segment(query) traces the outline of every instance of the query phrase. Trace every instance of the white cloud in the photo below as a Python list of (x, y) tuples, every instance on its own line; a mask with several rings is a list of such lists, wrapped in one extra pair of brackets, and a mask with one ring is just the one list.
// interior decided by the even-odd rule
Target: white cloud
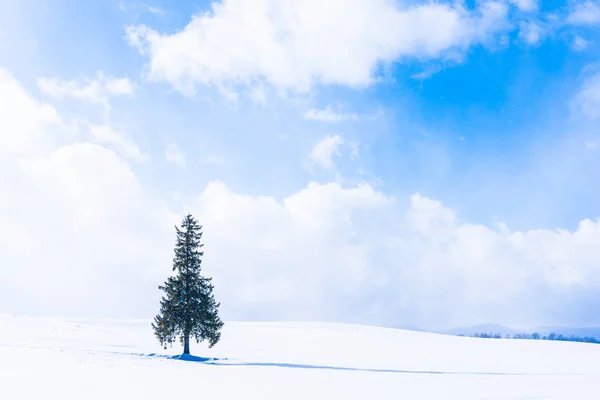
[(516, 6), (519, 10), (526, 12), (532, 12), (537, 10), (538, 8), (538, 4), (537, 0), (510, 0), (510, 2)]
[(125, 157), (140, 162), (146, 162), (149, 158), (147, 154), (142, 153), (138, 145), (125, 137), (122, 133), (109, 126), (103, 125), (97, 125), (90, 128), (90, 134), (93, 141), (97, 143), (114, 147), (116, 151), (123, 155)]
[[(169, 262), (169, 239), (167, 225), (177, 220), (144, 190), (127, 163), (111, 150), (92, 143), (75, 143), (57, 148), (52, 154), (21, 159), (13, 168), (6, 179), (0, 178), (0, 190), (11, 195), (4, 201), (0, 201), (0, 216), (3, 222), (0, 238), (0, 281), (14, 289), (14, 297), (8, 298), (0, 294), (5, 309), (10, 305), (15, 312), (54, 314), (102, 315), (106, 316), (134, 314), (139, 307), (144, 308), (154, 292), (145, 285), (154, 285), (161, 273), (163, 265)], [(147, 300), (140, 299), (145, 291)]]
[(206, 187), (196, 203), (190, 206), (205, 226), (206, 247), (211, 249), (206, 261), (211, 263), (216, 285), (220, 285), (220, 295), (228, 300), (232, 314), (253, 316), (258, 318), (297, 319), (316, 319), (339, 314), (339, 295), (348, 299), (349, 290), (357, 290), (356, 295), (362, 297), (361, 283), (365, 272), (367, 254), (359, 247), (346, 242), (356, 235), (356, 219), (361, 212), (370, 212), (393, 204), (393, 200), (365, 185), (352, 188), (343, 188), (336, 184), (312, 184), (279, 202), (272, 197), (240, 195), (229, 190), (223, 183), (213, 182)]
[(574, 38), (572, 45), (572, 48), (576, 51), (583, 51), (588, 48), (591, 43), (591, 42), (578, 35)]
[(191, 207), (205, 225), (206, 249), (206, 265), (210, 265), (220, 295), (229, 301), (223, 306), (238, 319), (245, 315), (270, 319), (316, 319), (387, 323), (415, 324), (428, 327), (463, 324), (491, 320), (509, 324), (530, 323), (556, 323), (562, 318), (553, 313), (558, 306), (577, 307), (579, 292), (600, 288), (600, 271), (597, 267), (600, 256), (600, 222), (583, 220), (575, 232), (542, 230), (523, 232), (513, 232), (461, 221), (454, 212), (438, 202), (419, 195), (412, 195), (408, 209), (367, 185), (345, 188), (335, 184), (312, 184), (279, 202), (272, 197), (243, 195), (232, 192), (222, 183), (214, 182), (205, 189), (196, 204)]
[(165, 156), (167, 161), (181, 167), (184, 167), (186, 163), (185, 158), (185, 154), (181, 150), (177, 144), (172, 143), (167, 146), (165, 152)]
[(267, 92), (264, 86), (260, 85), (253, 87), (250, 92), (250, 98), (254, 104), (258, 105), (262, 105), (266, 104), (267, 94)]
[(413, 227), (423, 235), (447, 235), (449, 231), (458, 224), (458, 219), (454, 212), (444, 207), (442, 203), (422, 196), (417, 193), (411, 197), (411, 206), (409, 211), (407, 217)]
[[(419, 195), (395, 198), (367, 184), (347, 186), (311, 183), (281, 199), (266, 195), (236, 193), (220, 181), (206, 185), (197, 198), (185, 203), (204, 226), (205, 256), (203, 266), (207, 274), (214, 277), (216, 294), (226, 319), (322, 320), (391, 324), (411, 324), (434, 328), (493, 321), (508, 324), (598, 324), (597, 309), (590, 311), (590, 298), (596, 298), (600, 288), (600, 221), (582, 220), (575, 230), (537, 230), (518, 232), (467, 222), (441, 202)], [(98, 143), (57, 141), (65, 117), (28, 94), (9, 74), (0, 70), (0, 194), (0, 305), (3, 311), (84, 316), (153, 316), (160, 294), (156, 286), (171, 273), (173, 226), (179, 220), (152, 191), (144, 187), (122, 154)]]
[[(226, 86), (219, 86), (218, 89), (219, 92), (223, 97), (226, 101), (235, 105), (238, 104), (239, 100), (239, 95), (237, 91)], [(185, 93), (192, 95), (194, 91), (190, 91)]]
[(326, 122), (339, 122), (349, 120), (356, 121), (360, 120), (359, 119), (358, 115), (354, 113), (346, 114), (340, 113), (336, 113), (329, 105), (324, 109), (310, 109), (304, 114), (304, 118), (308, 120), (312, 120)]
[(146, 8), (149, 13), (156, 15), (164, 15), (166, 11), (159, 7), (150, 5), (146, 5)]
[(105, 89), (109, 94), (114, 95), (131, 95), (134, 91), (132, 83), (126, 78), (108, 78), (105, 82)]
[(410, 78), (417, 80), (425, 80), (429, 78), (442, 70), (442, 67), (438, 65), (433, 65), (435, 66), (429, 66), (419, 73), (413, 74)]
[(4, 71), (0, 69), (0, 115), (0, 138), (2, 142), (0, 156), (0, 234), (0, 301), (3, 311), (50, 314), (109, 315), (120, 312), (134, 313), (152, 297), (154, 290), (147, 290), (146, 285), (155, 286), (156, 277), (162, 275), (162, 264), (169, 262), (169, 245), (164, 246), (171, 238), (162, 236), (176, 219), (161, 203), (155, 201), (143, 188), (125, 160), (109, 148), (88, 142), (72, 142), (73, 137), (59, 121), (64, 120), (52, 108), (38, 101), (25, 91), (17, 81)]
[(44, 133), (48, 130), (61, 124), (61, 118), (52, 106), (40, 102), (29, 95), (7, 71), (0, 69), (0, 154), (25, 154), (35, 151), (39, 151), (53, 142), (52, 137)]
[(520, 23), (519, 37), (524, 40), (527, 44), (531, 45), (535, 45), (543, 39), (547, 33), (545, 28), (543, 27), (541, 23), (529, 21)]
[(408, 57), (427, 59), (444, 57), (447, 52), (461, 51), (476, 43), (485, 43), (498, 32), (508, 29), (506, 4), (499, 1), (484, 2), (476, 11), (468, 11), (459, 3), (453, 4), (430, 3), (399, 8), (389, 0), (332, 0), (325, 5), (317, 0), (260, 1), (225, 0), (212, 3), (211, 10), (194, 16), (189, 24), (181, 31), (171, 34), (160, 33), (144, 25), (127, 27), (128, 42), (149, 57), (148, 78), (169, 82), (186, 95), (193, 94), (198, 84), (218, 87), (232, 85), (244, 85), (252, 87), (258, 82), (271, 85), (281, 90), (308, 91), (316, 84), (336, 84), (357, 87), (371, 84), (377, 77), (377, 70), (382, 63), (396, 62)]
[(119, 2), (119, 8), (123, 11), (138, 11), (147, 12), (154, 15), (161, 16), (166, 14), (166, 12), (163, 8), (145, 3), (141, 2)]
[(127, 78), (117, 78), (110, 76), (106, 76), (101, 70), (94, 79), (86, 79), (78, 81), (74, 80), (65, 81), (54, 78), (39, 78), (38, 85), (44, 94), (56, 99), (71, 98), (102, 105), (106, 110), (110, 109), (109, 98), (113, 96), (133, 95), (134, 91), (133, 83)]
[(311, 151), (309, 155), (310, 160), (325, 169), (329, 171), (333, 170), (334, 165), (333, 158), (335, 155), (340, 156), (339, 148), (344, 142), (343, 138), (339, 135), (332, 135), (326, 137), (318, 142)]
[(598, 73), (590, 77), (584, 82), (574, 101), (580, 112), (584, 115), (592, 119), (600, 116), (600, 73)]
[(600, 5), (596, 2), (591, 1), (587, 1), (583, 3), (576, 3), (575, 7), (572, 10), (567, 18), (567, 22), (574, 25), (592, 25), (600, 23)]

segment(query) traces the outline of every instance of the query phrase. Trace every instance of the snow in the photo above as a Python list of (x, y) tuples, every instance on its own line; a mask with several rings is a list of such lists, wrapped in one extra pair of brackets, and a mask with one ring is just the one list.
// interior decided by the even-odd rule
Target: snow
[(212, 349), (192, 343), (192, 359), (184, 360), (171, 358), (182, 350), (180, 346), (165, 350), (158, 345), (152, 334), (149, 321), (111, 321), (38, 318), (6, 315), (0, 317), (0, 399), (166, 399), (170, 398), (209, 399), (444, 399), (477, 400), (510, 399), (596, 399), (600, 388), (600, 345), (562, 342), (469, 338), (374, 327), (319, 323), (256, 323), (226, 322), (221, 341)]

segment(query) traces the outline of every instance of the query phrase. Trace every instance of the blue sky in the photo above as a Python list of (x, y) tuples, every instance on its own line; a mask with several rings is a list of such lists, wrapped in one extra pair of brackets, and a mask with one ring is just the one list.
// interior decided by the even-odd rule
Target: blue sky
[[(169, 271), (172, 226), (187, 210), (195, 213), (206, 228), (208, 272), (215, 276), (227, 319), (318, 319), (438, 328), (475, 323), (591, 325), (600, 323), (590, 299), (600, 293), (599, 167), (600, 128), (600, 2), (537, 2), (533, 0), (461, 2), (333, 1), (326, 6), (317, 1), (296, 1), (148, 2), (108, 1), (88, 3), (64, 0), (0, 2), (0, 68), (4, 73), (3, 148), (0, 187), (10, 198), (0, 205), (6, 224), (1, 264), (20, 267), (2, 269), (5, 292), (14, 294), (5, 311), (65, 315), (148, 316), (154, 312), (157, 285)], [(39, 275), (39, 287), (26, 281), (28, 274)], [(50, 108), (60, 122), (39, 115)], [(16, 249), (39, 248), (22, 258)], [(62, 282), (55, 289), (40, 286), (48, 281)], [(80, 246), (74, 255), (69, 250), (73, 237)], [(307, 287), (294, 297), (296, 281)], [(76, 306), (67, 301), (69, 295), (81, 298)], [(63, 281), (72, 273), (75, 288)], [(300, 301), (301, 293), (311, 293), (310, 300)], [(84, 262), (89, 251), (99, 257)], [(110, 292), (112, 301), (99, 300)]]

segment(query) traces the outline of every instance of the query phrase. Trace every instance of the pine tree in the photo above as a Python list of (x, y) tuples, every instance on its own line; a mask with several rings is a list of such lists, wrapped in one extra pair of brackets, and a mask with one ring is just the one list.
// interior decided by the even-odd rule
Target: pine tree
[(202, 236), (201, 227), (189, 213), (182, 221), (181, 229), (176, 226), (177, 241), (174, 252), (173, 268), (177, 273), (158, 288), (165, 292), (160, 303), (160, 312), (155, 318), (152, 325), (155, 334), (162, 346), (173, 343), (179, 338), (184, 348), (184, 355), (190, 354), (189, 343), (190, 337), (195, 338), (197, 342), (208, 340), (209, 347), (213, 347), (220, 339), (220, 330), (224, 326), (218, 315), (218, 308), (221, 304), (216, 302), (213, 293), (212, 278), (201, 277), (201, 258), (203, 254), (201, 240)]

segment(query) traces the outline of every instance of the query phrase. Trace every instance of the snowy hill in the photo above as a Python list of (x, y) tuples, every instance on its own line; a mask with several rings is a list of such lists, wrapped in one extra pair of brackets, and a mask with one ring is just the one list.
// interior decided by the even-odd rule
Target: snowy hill
[(3, 399), (157, 399), (180, 398), (227, 399), (399, 399), (595, 399), (600, 388), (600, 345), (541, 341), (479, 339), (391, 329), (337, 324), (307, 323), (226, 323), (221, 341), (213, 350), (193, 343), (192, 354), (210, 359), (178, 360), (167, 357), (181, 352), (179, 346), (165, 351), (157, 345), (147, 321), (80, 321), (9, 316), (0, 316), (0, 386)]

